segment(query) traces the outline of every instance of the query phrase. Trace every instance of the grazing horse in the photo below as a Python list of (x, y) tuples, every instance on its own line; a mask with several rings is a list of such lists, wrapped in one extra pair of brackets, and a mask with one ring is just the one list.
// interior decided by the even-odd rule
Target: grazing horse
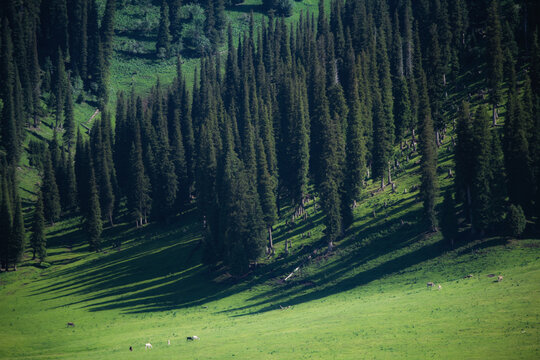
[(428, 288), (432, 288), (436, 285), (432, 282), (428, 282), (427, 285)]
[(145, 350), (148, 349), (152, 349), (152, 345), (150, 343), (146, 343), (145, 346)]
[(75, 327), (75, 324), (72, 322), (68, 322), (67, 325), (67, 327)]
[(188, 336), (186, 339), (186, 341), (192, 341), (201, 339), (197, 336), (196, 335), (192, 336)]

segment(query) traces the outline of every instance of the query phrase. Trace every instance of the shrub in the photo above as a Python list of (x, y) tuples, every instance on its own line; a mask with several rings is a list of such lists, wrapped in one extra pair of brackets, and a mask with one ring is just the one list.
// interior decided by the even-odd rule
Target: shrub
[(288, 17), (292, 15), (292, 1), (290, 0), (264, 0), (263, 3), (263, 7), (269, 12), (273, 12), (275, 15)]

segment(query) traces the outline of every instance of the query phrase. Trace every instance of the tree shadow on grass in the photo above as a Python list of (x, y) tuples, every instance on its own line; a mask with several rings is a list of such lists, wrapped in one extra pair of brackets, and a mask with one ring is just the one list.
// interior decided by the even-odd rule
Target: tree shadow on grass
[[(415, 205), (409, 201), (397, 201), (389, 211), (390, 218), (379, 218), (366, 222), (367, 215), (357, 220), (344, 239), (337, 243), (337, 247), (332, 256), (325, 255), (322, 250), (326, 247), (325, 238), (296, 248), (292, 254), (275, 259), (268, 264), (264, 264), (242, 279), (231, 278), (227, 281), (217, 281), (219, 277), (227, 278), (223, 268), (216, 273), (201, 264), (200, 227), (194, 211), (184, 215), (181, 220), (168, 225), (152, 224), (136, 230), (130, 223), (106, 229), (106, 237), (109, 243), (118, 242), (123, 244), (121, 248), (110, 249), (85, 262), (73, 263), (69, 260), (62, 269), (51, 272), (47, 278), (37, 282), (33, 295), (47, 295), (43, 302), (61, 299), (67, 299), (63, 304), (54, 306), (76, 306), (92, 312), (115, 309), (127, 314), (174, 310), (184, 308), (192, 308), (242, 292), (263, 284), (268, 285), (267, 290), (258, 293), (247, 300), (245, 305), (224, 311), (232, 316), (238, 316), (275, 310), (278, 304), (295, 305), (319, 299), (364, 285), (392, 274), (399, 273), (420, 263), (439, 256), (447, 250), (443, 242), (431, 239), (423, 231), (425, 224), (416, 221), (422, 218), (422, 209), (418, 207), (398, 218), (397, 214)], [(298, 223), (299, 228), (294, 230), (297, 234), (318, 225), (323, 216), (318, 214), (311, 217), (322, 216), (316, 221)], [(310, 264), (305, 273), (301, 271), (289, 281), (284, 283), (282, 279), (300, 264)], [(68, 240), (62, 234), (55, 237), (56, 244), (61, 245)]]
[(250, 14), (251, 12), (255, 13), (259, 13), (263, 14), (264, 12), (263, 6), (259, 4), (239, 4), (228, 7), (227, 6), (227, 10), (233, 12), (237, 12), (241, 13)]
[[(422, 239), (431, 235), (422, 232), (420, 227), (425, 224), (419, 224), (414, 226), (402, 225), (394, 219), (393, 223), (383, 222), (362, 231), (358, 230), (338, 245), (338, 255), (321, 260), (315, 259), (310, 262), (315, 266), (321, 266), (320, 270), (311, 275), (303, 276), (284, 285), (278, 289), (274, 288), (256, 295), (248, 299), (248, 305), (226, 310), (232, 316), (242, 316), (276, 310), (280, 304), (287, 306), (292, 306), (319, 299), (355, 288), (404, 270), (417, 264), (439, 256), (445, 251), (445, 246), (440, 242), (427, 241), (425, 245), (417, 246), (418, 243), (422, 244)], [(417, 210), (414, 214), (409, 214), (411, 218), (420, 215), (421, 210)], [(411, 246), (410, 252), (404, 249)], [(238, 312), (242, 314), (233, 314)]]
[(132, 53), (134, 52), (123, 50), (117, 50), (116, 52), (122, 57), (126, 59), (132, 59), (134, 58), (146, 60), (157, 60), (156, 53), (154, 52)]

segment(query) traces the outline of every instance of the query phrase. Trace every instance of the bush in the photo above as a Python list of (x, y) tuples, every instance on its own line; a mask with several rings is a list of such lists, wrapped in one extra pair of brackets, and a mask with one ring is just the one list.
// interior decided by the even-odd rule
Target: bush
[(263, 8), (264, 8), (269, 12), (273, 12), (275, 15), (288, 17), (292, 15), (292, 1), (290, 0), (264, 0), (263, 3)]
[(512, 204), (509, 209), (507, 216), (507, 223), (509, 234), (514, 237), (519, 237), (524, 232), (526, 225), (526, 219), (523, 210), (520, 205), (514, 205)]
[(292, 15), (292, 4), (291, 0), (277, 0), (275, 10), (277, 15), (282, 16), (288, 17)]

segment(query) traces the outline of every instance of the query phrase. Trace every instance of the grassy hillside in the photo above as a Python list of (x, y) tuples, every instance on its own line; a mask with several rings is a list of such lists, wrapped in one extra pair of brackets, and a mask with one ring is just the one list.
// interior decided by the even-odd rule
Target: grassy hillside
[[(322, 212), (316, 200), (307, 205), (308, 217), (289, 225), (294, 209), (284, 208), (274, 231), (275, 257), (263, 260), (244, 277), (235, 279), (222, 268), (209, 268), (202, 264), (201, 227), (193, 208), (167, 225), (153, 223), (140, 229), (120, 219), (114, 229), (105, 224), (103, 253), (90, 252), (77, 217), (66, 219), (48, 228), (48, 264), (38, 265), (27, 251), (18, 272), (0, 273), (0, 359), (331, 359), (384, 358), (534, 359), (540, 357), (540, 239), (470, 238), (464, 232), (453, 250), (438, 233), (428, 233), (418, 195), (419, 169), (417, 156), (394, 170), (393, 179), (397, 184), (396, 191), (377, 192), (378, 184), (368, 183), (364, 198), (355, 210), (355, 221), (333, 252), (327, 255)], [(145, 94), (158, 78), (167, 85), (175, 76), (175, 60), (159, 60), (154, 57), (155, 31), (143, 36), (133, 30), (140, 20), (157, 26), (158, 6), (148, 6), (143, 19), (139, 9), (128, 6), (118, 13), (115, 54), (111, 70), (112, 99), (121, 90)], [(29, 225), (38, 177), (37, 171), (29, 166), (25, 153), (19, 170), (26, 221)], [(249, 0), (227, 12), (237, 36), (248, 27), (248, 14), (253, 11), (257, 24), (264, 15), (260, 11), (260, 1)], [(439, 151), (438, 173), (441, 193), (454, 182), (446, 175), (453, 166), (453, 153), (448, 135)], [(456, 104), (470, 92), (475, 98), (482, 85), (476, 68), (466, 74), (468, 90), (449, 92)], [(286, 21), (296, 22), (301, 11), (317, 12), (317, 0), (294, 1), (295, 15)], [(96, 110), (91, 102), (76, 105), (76, 120), (85, 123)], [(28, 138), (52, 138), (51, 117)], [(184, 70), (190, 83), (200, 59), (185, 59)], [(136, 57), (123, 51), (136, 42), (142, 50)], [(198, 335), (202, 340), (187, 343), (186, 336)], [(425, 288), (428, 281), (441, 286), (441, 290)], [(285, 242), (292, 241), (290, 253), (285, 255)], [(153, 350), (143, 349), (146, 342), (152, 343)], [(502, 283), (496, 280), (498, 275), (504, 276)]]
[[(155, 84), (158, 77), (163, 84), (167, 85), (171, 83), (176, 74), (176, 59), (162, 60), (155, 58), (155, 44), (160, 10), (159, 6), (151, 5), (147, 6), (142, 14), (139, 6), (128, 5), (117, 13), (116, 22), (115, 55), (111, 70), (111, 91), (113, 98), (118, 91), (131, 91), (132, 86), (138, 94), (147, 94), (150, 88)], [(259, 28), (262, 20), (267, 21), (267, 17), (262, 11), (262, 0), (247, 0), (242, 3), (226, 10), (226, 16), (231, 25), (236, 42), (241, 35), (249, 28), (249, 14), (253, 12), (255, 23), (255, 29)], [(293, 16), (285, 19), (288, 24), (297, 22), (301, 12), (305, 14), (318, 14), (318, 0), (293, 1)], [(188, 84), (192, 84), (194, 71), (199, 66), (199, 58), (183, 58), (183, 68)], [(139, 31), (142, 22), (147, 23), (151, 31)], [(125, 50), (134, 47), (140, 50), (136, 55)], [(226, 40), (221, 47), (221, 52), (226, 51)], [(326, 1), (328, 8), (331, 1)], [(106, 1), (102, 1), (103, 8)]]
[[(27, 258), (17, 272), (3, 273), (0, 278), (0, 313), (4, 323), (0, 330), (0, 359), (122, 359), (126, 358), (265, 359), (315, 358), (322, 359), (367, 358), (537, 358), (540, 354), (540, 261), (540, 240), (509, 240), (498, 238), (461, 241), (454, 250), (449, 249), (439, 235), (423, 232), (421, 205), (411, 187), (419, 183), (417, 159), (411, 159), (396, 175), (397, 191), (375, 192), (375, 185), (369, 185), (365, 199), (355, 211), (355, 223), (331, 256), (326, 255), (321, 214), (312, 201), (308, 207), (309, 218), (289, 227), (285, 223), (293, 211), (286, 208), (275, 232), (276, 258), (265, 261), (244, 278), (234, 279), (222, 269), (212, 271), (201, 264), (200, 227), (192, 210), (168, 226), (153, 224), (139, 230), (126, 223), (105, 230), (105, 252), (97, 254), (89, 252), (84, 235), (79, 231), (77, 218), (66, 220), (49, 229), (49, 268), (40, 268)], [(443, 188), (451, 183), (444, 169), (452, 164), (447, 142), (440, 152), (440, 181)], [(287, 257), (283, 252), (286, 239), (292, 239), (292, 251)], [(441, 285), (441, 290), (425, 288), (429, 280)], [(185, 337), (198, 334), (200, 341), (186, 342)], [(488, 274), (505, 276), (499, 283)], [(283, 281), (296, 267), (300, 268), (289, 280)], [(143, 349), (146, 342), (152, 343), (153, 350)], [(75, 322), (75, 328), (67, 328), (67, 322)]]

